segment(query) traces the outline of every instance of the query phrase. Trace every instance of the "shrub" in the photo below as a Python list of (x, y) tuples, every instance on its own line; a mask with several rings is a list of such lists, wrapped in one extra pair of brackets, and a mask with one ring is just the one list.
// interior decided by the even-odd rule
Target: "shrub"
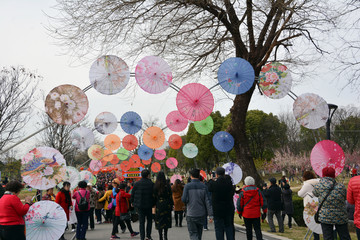
[(303, 219), (303, 214), (304, 208), (303, 203), (303, 199), (297, 196), (297, 193), (294, 193), (292, 197), (293, 201), (294, 210), (294, 214), (293, 217), (298, 226), (302, 226), (305, 227), (306, 225)]

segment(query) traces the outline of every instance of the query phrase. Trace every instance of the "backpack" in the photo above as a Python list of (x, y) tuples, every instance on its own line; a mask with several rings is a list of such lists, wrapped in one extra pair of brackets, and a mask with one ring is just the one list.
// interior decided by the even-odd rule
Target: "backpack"
[(84, 196), (81, 195), (80, 190), (78, 193), (80, 196), (80, 201), (78, 203), (78, 208), (80, 211), (84, 211), (88, 210), (89, 203), (87, 199), (86, 200), (87, 190)]

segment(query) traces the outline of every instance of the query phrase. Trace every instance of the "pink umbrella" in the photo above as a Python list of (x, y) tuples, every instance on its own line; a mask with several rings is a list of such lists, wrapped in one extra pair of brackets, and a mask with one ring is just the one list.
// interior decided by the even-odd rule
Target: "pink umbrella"
[(173, 169), (177, 167), (178, 163), (177, 159), (172, 157), (170, 159), (169, 157), (166, 161), (166, 164), (168, 168)]
[(92, 160), (90, 163), (89, 167), (90, 169), (91, 170), (95, 172), (100, 171), (101, 167), (102, 169), (102, 165), (101, 161), (96, 160)]
[(163, 160), (166, 156), (166, 152), (163, 148), (162, 150), (155, 150), (154, 155), (154, 157), (158, 160)]
[(184, 130), (187, 126), (188, 124), (188, 120), (181, 115), (179, 111), (172, 111), (167, 115), (166, 120), (167, 127), (171, 130), (175, 132), (180, 132)]
[(312, 150), (310, 158), (311, 164), (316, 174), (322, 177), (322, 169), (326, 167), (331, 167), (335, 169), (335, 176), (338, 176), (342, 171), (344, 167), (345, 163), (345, 157), (344, 153), (342, 149), (336, 142), (329, 140), (324, 140), (317, 143)]
[(211, 113), (213, 109), (214, 105), (214, 99), (212, 94), (208, 88), (201, 84), (197, 83), (190, 83), (181, 88), (177, 95), (176, 100), (176, 104), (178, 109), (182, 116), (183, 116), (189, 120), (196, 121), (200, 121), (208, 117)]
[(152, 94), (157, 94), (165, 91), (169, 87), (172, 80), (172, 75), (170, 67), (164, 60), (159, 57), (155, 56), (147, 56), (140, 60), (136, 67), (135, 72), (135, 78), (139, 86), (145, 91)]
[(173, 183), (173, 185), (178, 178), (181, 182), (182, 180), (182, 176), (178, 174), (174, 174), (170, 179), (171, 183)]

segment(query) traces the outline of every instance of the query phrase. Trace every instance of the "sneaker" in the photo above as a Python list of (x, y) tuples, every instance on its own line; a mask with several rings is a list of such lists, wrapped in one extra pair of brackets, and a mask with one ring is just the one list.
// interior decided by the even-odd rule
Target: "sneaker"
[(206, 231), (210, 230), (207, 228), (202, 229), (205, 231)]
[(133, 232), (131, 235), (131, 237), (137, 236), (139, 233), (140, 232)]
[(71, 232), (75, 232), (76, 230), (77, 229), (72, 229)]
[(102, 224), (102, 222), (97, 222), (94, 224)]
[(121, 238), (116, 235), (112, 235), (110, 239), (119, 239)]

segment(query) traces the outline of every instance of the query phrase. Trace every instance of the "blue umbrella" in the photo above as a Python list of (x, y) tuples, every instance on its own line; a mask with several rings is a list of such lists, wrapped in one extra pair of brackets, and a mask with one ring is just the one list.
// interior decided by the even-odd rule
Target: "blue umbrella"
[(141, 129), (142, 125), (142, 120), (140, 116), (135, 112), (131, 111), (129, 111), (124, 114), (123, 115), (120, 120), (120, 124), (122, 128), (126, 133), (130, 134), (134, 134), (138, 132)]
[(234, 140), (233, 136), (229, 133), (224, 131), (218, 131), (213, 137), (213, 144), (216, 149), (222, 152), (227, 152), (231, 150), (233, 148), (234, 144)]
[(255, 76), (254, 70), (251, 64), (247, 61), (241, 58), (235, 57), (225, 60), (220, 66), (218, 72), (218, 79), (219, 83), (224, 90), (230, 93), (238, 95), (238, 94), (242, 94), (248, 91), (252, 86), (254, 84)]
[(144, 160), (148, 160), (152, 157), (153, 153), (153, 150), (145, 145), (141, 145), (138, 150), (138, 154), (141, 159)]

